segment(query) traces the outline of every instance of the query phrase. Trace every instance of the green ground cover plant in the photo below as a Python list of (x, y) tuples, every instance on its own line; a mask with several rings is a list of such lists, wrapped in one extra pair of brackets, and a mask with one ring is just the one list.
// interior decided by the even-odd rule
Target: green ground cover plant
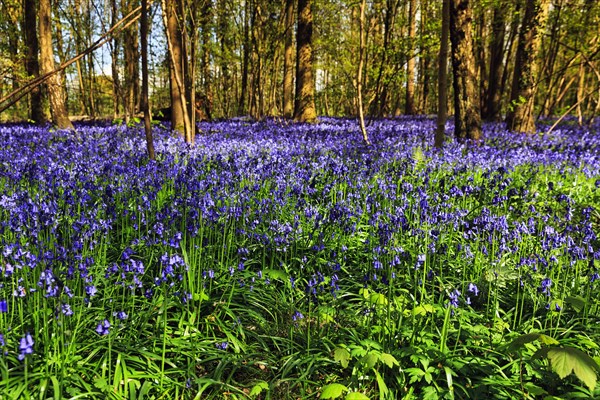
[(158, 161), (147, 161), (142, 127), (79, 125), (74, 133), (23, 125), (0, 126), (0, 397), (10, 399), (470, 399), (563, 399), (600, 397), (597, 377), (600, 372), (600, 138), (596, 127), (588, 131), (572, 126), (533, 136), (514, 135), (493, 124), (484, 126), (485, 141), (479, 146), (451, 143), (442, 151), (431, 148), (434, 122), (424, 118), (374, 121), (369, 127), (374, 145), (363, 146), (353, 120), (324, 118), (318, 125), (283, 125), (275, 121), (205, 123), (194, 147), (187, 146), (160, 126), (155, 127)]

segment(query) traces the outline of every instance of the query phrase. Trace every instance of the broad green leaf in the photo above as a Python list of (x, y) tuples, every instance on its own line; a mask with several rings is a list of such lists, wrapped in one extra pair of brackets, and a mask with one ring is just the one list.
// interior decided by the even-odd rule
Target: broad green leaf
[(371, 369), (375, 366), (379, 359), (379, 355), (377, 353), (373, 352), (369, 352), (366, 356), (363, 357), (362, 361), (365, 365), (367, 369)]
[(578, 349), (570, 347), (546, 347), (537, 351), (532, 358), (547, 357), (550, 361), (552, 368), (558, 375), (562, 379), (573, 373), (593, 392), (597, 381), (597, 374), (600, 370), (600, 368), (594, 359), (582, 351)]
[(414, 316), (424, 316), (428, 313), (433, 313), (434, 309), (432, 305), (430, 304), (423, 304), (425, 305), (420, 305), (414, 308), (412, 312)]
[(583, 297), (579, 296), (569, 296), (565, 298), (565, 302), (573, 307), (577, 312), (581, 312), (584, 309), (587, 302)]
[(385, 306), (388, 304), (388, 300), (385, 295), (381, 293), (374, 292), (370, 294), (369, 302), (374, 305)]
[(524, 387), (528, 393), (533, 395), (536, 396), (540, 396), (548, 393), (542, 388), (530, 382), (528, 382), (524, 384)]
[(540, 334), (538, 340), (542, 343), (546, 345), (558, 345), (559, 343), (557, 340), (549, 336), (542, 334)]
[(388, 353), (382, 353), (380, 357), (381, 361), (385, 364), (390, 368), (391, 368), (395, 365), (398, 366), (399, 364), (395, 357)]
[(257, 396), (265, 390), (269, 390), (269, 385), (267, 382), (263, 381), (258, 381), (252, 388), (250, 392), (250, 397), (254, 397)]
[(264, 271), (263, 269), (263, 274), (271, 279), (277, 279), (283, 282), (285, 282), (289, 281), (289, 276), (285, 271), (277, 269), (265, 269)]
[(360, 392), (351, 392), (346, 395), (345, 400), (370, 400), (370, 398), (364, 394)]
[(340, 397), (343, 393), (348, 391), (348, 388), (344, 385), (337, 383), (333, 383), (327, 385), (323, 387), (320, 398), (323, 399), (329, 399), (336, 398)]
[(514, 339), (508, 346), (508, 350), (511, 351), (515, 351), (519, 349), (525, 345), (526, 344), (534, 341), (539, 339), (540, 335), (539, 333), (529, 333), (520, 336)]
[(340, 362), (343, 368), (347, 368), (348, 367), (351, 356), (350, 352), (345, 348), (337, 347), (334, 351), (334, 359), (336, 362)]
[(203, 291), (199, 291), (201, 292), (194, 293), (193, 296), (193, 300), (196, 301), (205, 301), (209, 300), (209, 296)]

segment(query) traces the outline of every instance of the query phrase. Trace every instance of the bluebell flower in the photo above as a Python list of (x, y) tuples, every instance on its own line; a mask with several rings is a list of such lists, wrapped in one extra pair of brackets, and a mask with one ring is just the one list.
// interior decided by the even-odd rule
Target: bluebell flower
[(228, 342), (222, 342), (218, 343), (215, 343), (215, 347), (218, 349), (222, 350), (226, 350), (228, 346)]
[(85, 287), (85, 290), (89, 297), (94, 297), (97, 292), (97, 290), (95, 286), (94, 285), (90, 285)]
[(296, 310), (292, 317), (292, 320), (296, 322), (297, 321), (304, 318), (303, 314), (300, 311)]
[(449, 296), (450, 301), (449, 304), (450, 305), (455, 308), (458, 308), (459, 306), (459, 298), (461, 294), (456, 288), (455, 290), (450, 293)]
[(6, 300), (0, 300), (0, 312), (2, 313), (6, 313), (8, 311), (8, 307), (7, 302)]
[(73, 312), (70, 305), (66, 303), (63, 303), (61, 307), (61, 309), (62, 313), (66, 316), (72, 316), (73, 314)]
[(479, 292), (479, 290), (475, 283), (469, 283), (468, 288), (467, 290), (475, 296), (478, 296)]
[(17, 358), (21, 361), (25, 359), (26, 355), (31, 354), (33, 354), (33, 348), (34, 342), (32, 337), (28, 332), (22, 339), (21, 337), (19, 349), (20, 353)]
[(101, 335), (108, 335), (109, 333), (109, 329), (111, 326), (110, 322), (109, 321), (105, 319), (105, 320), (98, 324), (96, 328), (96, 332)]
[(120, 320), (125, 320), (129, 317), (128, 316), (124, 311), (113, 312), (113, 316), (117, 317)]

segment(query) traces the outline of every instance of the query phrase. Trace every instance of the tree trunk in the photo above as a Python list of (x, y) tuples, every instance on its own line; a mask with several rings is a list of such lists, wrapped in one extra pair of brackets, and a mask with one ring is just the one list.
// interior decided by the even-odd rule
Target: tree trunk
[[(39, 50), (39, 45), (37, 33), (37, 25), (36, 14), (38, 10), (36, 0), (25, 0), (23, 4), (24, 10), (24, 40), (26, 47), (26, 53), (25, 68), (28, 76), (35, 79), (39, 77), (40, 73), (40, 69), (38, 56)], [(30, 97), (29, 118), (34, 122), (39, 124), (46, 121), (46, 117), (43, 106), (42, 91), (40, 86), (35, 86), (30, 93)]]
[(249, 24), (250, 12), (250, 1), (246, 1), (245, 4), (244, 15), (243, 38), (242, 65), (242, 70), (240, 94), (238, 101), (238, 115), (243, 115), (246, 111), (246, 106), (245, 108), (248, 85), (249, 64), (251, 51), (250, 46), (251, 41), (250, 38), (250, 28)]
[(477, 83), (476, 67), (473, 52), (472, 23), (472, 14), (469, 0), (451, 0), (450, 9), (450, 37), (452, 45), (452, 61), (453, 71), (455, 136), (460, 142), (466, 139), (477, 141), (481, 140), (481, 120), (479, 94), (479, 89)]
[(283, 114), (285, 118), (291, 118), (293, 114), (294, 103), (293, 98), (293, 36), (294, 14), (294, 0), (286, 0), (285, 15), (285, 38), (284, 61), (283, 97)]
[(185, 115), (187, 114), (185, 104), (184, 71), (182, 49), (182, 37), (181, 30), (178, 25), (177, 11), (174, 2), (168, 3), (164, 0), (162, 1), (163, 11), (163, 17), (166, 28), (168, 47), (168, 53), (170, 77), (171, 125), (172, 129), (178, 132), (181, 136), (185, 138), (186, 126), (187, 125)]
[[(125, 116), (126, 122), (135, 115), (138, 108), (139, 98), (139, 51), (138, 47), (139, 43), (138, 30), (134, 27), (130, 27), (125, 30), (124, 35), (123, 44), (125, 68), (124, 87), (124, 100)], [(128, 13), (135, 8), (136, 0), (122, 0), (122, 8)]]
[(316, 114), (314, 94), (315, 92), (315, 85), (312, 68), (313, 63), (312, 44), (313, 21), (312, 10), (312, 0), (298, 0), (297, 40), (296, 75), (296, 95), (294, 119), (299, 122), (305, 122), (312, 123), (316, 121)]
[(359, 123), (364, 142), (369, 146), (371, 143), (365, 126), (362, 93), (363, 71), (364, 55), (366, 46), (365, 31), (365, 16), (366, 0), (362, 0), (360, 4), (359, 29), (359, 60), (356, 74), (357, 88), (357, 97), (358, 107)]
[(141, 42), (142, 72), (142, 88), (141, 105), (144, 115), (144, 125), (148, 156), (150, 160), (155, 160), (155, 151), (153, 141), (151, 126), (151, 119), (148, 94), (148, 25), (147, 4), (147, 0), (142, 0), (142, 4), (140, 30)]
[(449, 41), (450, 17), (449, 11), (450, 7), (449, 0), (443, 0), (442, 11), (442, 26), (441, 39), (438, 62), (438, 103), (437, 126), (434, 143), (437, 148), (442, 148), (445, 138), (445, 125), (447, 117), (447, 90), (448, 82), (447, 77), (448, 63)]
[(416, 114), (415, 103), (414, 97), (415, 93), (414, 76), (415, 78), (415, 58), (414, 54), (415, 50), (414, 45), (416, 38), (416, 0), (409, 0), (408, 21), (408, 37), (409, 43), (406, 79), (407, 79), (406, 86), (405, 114), (410, 115)]
[[(52, 34), (51, 7), (50, 0), (40, 0), (39, 5), (39, 32), (40, 58), (41, 70), (42, 74), (49, 73), (55, 69), (52, 42)], [(58, 129), (74, 129), (72, 124), (68, 117), (65, 101), (65, 96), (59, 74), (52, 74), (46, 81), (48, 95), (49, 99), (52, 118), (53, 122)]]
[(545, 0), (527, 0), (519, 36), (511, 92), (509, 109), (506, 120), (508, 130), (526, 133), (535, 133), (534, 103), (537, 86), (537, 72), (536, 57), (539, 45), (538, 31), (543, 24)]
[[(120, 43), (119, 36), (121, 35), (114, 35), (111, 44), (111, 64), (112, 86), (113, 91), (112, 95), (113, 101), (113, 118), (117, 119), (119, 115), (119, 108), (120, 102), (122, 96), (120, 82), (118, 63)], [(111, 0), (111, 26), (115, 26), (115, 25), (119, 19), (118, 14), (117, 0)]]
[(482, 115), (485, 120), (492, 121), (498, 120), (500, 112), (500, 106), (501, 96), (500, 85), (502, 80), (502, 76), (504, 52), (505, 26), (506, 22), (505, 18), (506, 14), (504, 5), (497, 4), (494, 9), (492, 24), (492, 37), (490, 42), (489, 57), (489, 66), (488, 85), (485, 94), (485, 100), (483, 106)]

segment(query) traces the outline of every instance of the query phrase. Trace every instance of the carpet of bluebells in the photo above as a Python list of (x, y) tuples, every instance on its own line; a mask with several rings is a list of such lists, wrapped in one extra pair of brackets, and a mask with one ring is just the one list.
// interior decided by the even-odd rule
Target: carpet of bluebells
[(426, 118), (373, 121), (368, 127), (374, 145), (364, 146), (354, 120), (323, 118), (317, 125), (297, 125), (274, 120), (259, 122), (237, 120), (202, 124), (194, 146), (186, 145), (161, 125), (154, 125), (157, 162), (147, 160), (142, 127), (118, 125), (77, 125), (75, 133), (22, 125), (0, 126), (0, 398), (197, 399), (308, 399), (599, 398), (600, 358), (600, 127), (581, 128), (567, 123), (549, 133), (526, 136), (507, 133), (501, 124), (485, 125), (482, 145), (450, 143), (441, 151), (432, 148), (434, 121)]

